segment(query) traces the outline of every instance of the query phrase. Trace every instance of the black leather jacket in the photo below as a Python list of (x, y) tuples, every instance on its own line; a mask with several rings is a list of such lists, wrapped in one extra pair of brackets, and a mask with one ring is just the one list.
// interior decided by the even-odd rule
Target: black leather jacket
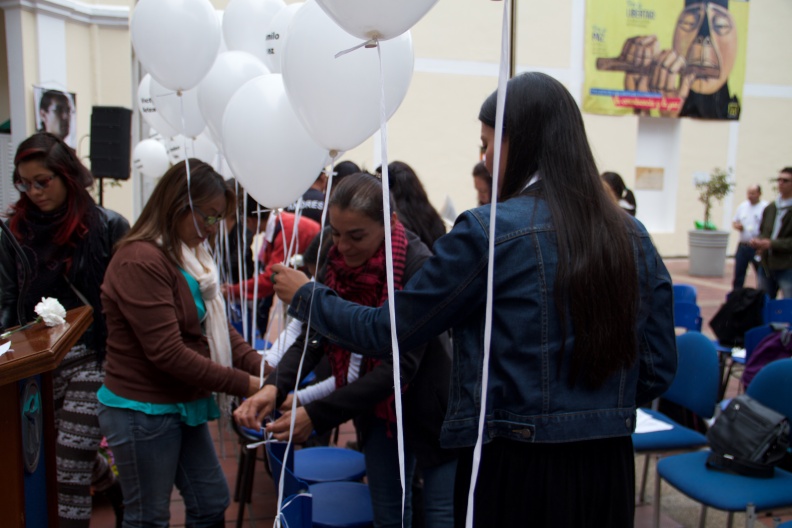
[[(19, 295), (20, 283), (18, 275), (18, 256), (13, 247), (11, 242), (4, 232), (0, 236), (0, 330), (20, 324), (17, 315), (17, 300)], [(105, 263), (105, 267), (109, 263), (114, 245), (129, 229), (129, 224), (126, 219), (117, 213), (97, 206), (104, 220), (100, 223), (101, 235), (101, 261)], [(95, 284), (95, 279), (82, 272), (86, 269), (85, 254), (79, 261), (73, 262), (69, 274), (69, 279), (80, 292), (86, 292), (90, 290), (99, 288), (102, 284)], [(58, 291), (52, 293), (52, 297), (56, 297), (67, 310), (83, 304), (64, 280)], [(26, 314), (26, 318), (31, 318), (33, 314)]]

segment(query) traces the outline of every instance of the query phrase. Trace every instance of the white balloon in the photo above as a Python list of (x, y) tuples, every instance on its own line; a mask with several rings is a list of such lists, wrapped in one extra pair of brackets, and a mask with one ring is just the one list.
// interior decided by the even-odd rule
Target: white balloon
[(177, 135), (178, 131), (169, 125), (162, 117), (157, 110), (150, 92), (150, 84), (152, 79), (150, 74), (146, 74), (141, 81), (138, 88), (138, 107), (144, 119), (150, 128), (167, 137), (171, 137)]
[(224, 37), (222, 33), (222, 24), (224, 13), (222, 10), (217, 10), (215, 11), (221, 30), (221, 40), (220, 45), (218, 50), (218, 54), (223, 53), (229, 51)]
[(172, 90), (188, 90), (195, 87), (211, 68), (220, 45), (221, 35), (220, 24), (210, 0), (140, 0), (134, 8), (130, 25), (131, 40), (137, 57), (146, 70), (162, 85)]
[(288, 36), (288, 28), (296, 12), (303, 6), (303, 2), (290, 4), (276, 14), (266, 31), (266, 36), (267, 48), (265, 60), (265, 64), (272, 73), (281, 73), (281, 63), (285, 42)]
[(226, 106), (234, 93), (244, 84), (248, 81), (259, 76), (269, 73), (268, 68), (256, 57), (248, 52), (240, 51), (229, 51), (218, 55), (212, 68), (206, 76), (197, 87), (198, 105), (201, 113), (215, 140), (222, 138), (222, 121)]
[(313, 140), (297, 119), (286, 95), (281, 74), (268, 74), (249, 81), (236, 92), (227, 106), (223, 122), (224, 152), (229, 165), (237, 179), (258, 202), (270, 208), (285, 207), (297, 200), (313, 183), (322, 169), (327, 152)]
[(267, 53), (267, 44), (264, 32), (278, 12), (286, 6), (283, 0), (231, 0), (224, 11), (222, 32), (229, 50), (247, 51), (264, 61)]
[(152, 179), (161, 177), (171, 166), (170, 159), (167, 151), (164, 145), (155, 139), (146, 139), (139, 142), (133, 150), (132, 163), (134, 170), (138, 172), (142, 177)]
[[(364, 141), (380, 128), (380, 105), (381, 101), (380, 68), (377, 49), (360, 48), (336, 58), (335, 53), (360, 45), (361, 41), (339, 28), (313, 0), (309, 0), (295, 15), (289, 29), (289, 37), (285, 45), (282, 64), (284, 81), (289, 99), (304, 126), (318, 143), (329, 150), (350, 150)], [(383, 64), (386, 114), (389, 119), (404, 99), (412, 77), (414, 63), (411, 36), (408, 32), (393, 39), (379, 43)]]
[(373, 39), (388, 40), (400, 35), (409, 29), (423, 17), (435, 4), (438, 0), (316, 0), (319, 5), (339, 26), (352, 35), (365, 40)]
[(182, 135), (167, 139), (163, 143), (169, 156), (171, 163), (175, 164), (187, 158), (195, 158), (211, 165), (214, 167), (217, 162), (218, 148), (205, 132), (194, 138), (186, 137)]
[(180, 92), (181, 96), (173, 90), (169, 89), (158, 83), (156, 79), (152, 79), (150, 87), (151, 96), (159, 114), (177, 133), (190, 137), (196, 137), (207, 127), (199, 108), (197, 88)]

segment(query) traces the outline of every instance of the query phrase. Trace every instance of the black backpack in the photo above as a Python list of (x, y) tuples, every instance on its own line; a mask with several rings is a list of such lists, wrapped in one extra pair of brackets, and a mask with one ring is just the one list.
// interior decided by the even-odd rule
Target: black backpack
[(711, 450), (707, 460), (707, 466), (713, 469), (755, 477), (772, 478), (774, 471), (774, 466), (779, 464), (785, 456), (789, 445), (790, 425), (788, 419), (783, 415), (763, 405), (744, 393), (732, 399), (725, 410), (719, 415), (707, 433), (707, 437)]
[(765, 300), (765, 292), (754, 288), (739, 288), (732, 291), (728, 296), (726, 302), (722, 305), (709, 324), (720, 344), (731, 347), (744, 346), (744, 335), (746, 331), (763, 324), (763, 311)]

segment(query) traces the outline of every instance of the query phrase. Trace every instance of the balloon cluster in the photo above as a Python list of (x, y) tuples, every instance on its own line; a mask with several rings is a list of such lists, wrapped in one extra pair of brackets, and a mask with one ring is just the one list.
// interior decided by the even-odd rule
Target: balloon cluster
[(145, 120), (159, 135), (139, 142), (134, 151), (134, 166), (142, 175), (153, 178), (162, 174), (172, 162), (192, 155), (217, 166), (224, 158), (236, 178), (257, 201), (272, 209), (292, 204), (314, 181), (330, 157), (357, 146), (379, 129), (382, 103), (389, 119), (404, 99), (413, 74), (413, 51), (409, 30), (438, 0), (311, 0), (286, 6), (282, 0), (231, 0), (223, 14), (216, 13), (209, 0), (139, 0), (131, 18), (131, 36), (134, 49), (147, 74), (138, 87), (138, 106)]

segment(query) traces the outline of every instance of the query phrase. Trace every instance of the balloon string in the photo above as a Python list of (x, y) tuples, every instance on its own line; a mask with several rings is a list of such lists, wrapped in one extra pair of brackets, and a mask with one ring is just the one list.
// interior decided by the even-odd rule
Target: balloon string
[(385, 101), (385, 82), (381, 51), (381, 47), (377, 45), (380, 79), (380, 132), (381, 140), (383, 217), (385, 232), (386, 268), (389, 314), (391, 330), (391, 338), (393, 358), (393, 375), (399, 468), (399, 472), (402, 489), (402, 526), (404, 522), (404, 514), (406, 499), (405, 458), (403, 432), (403, 417), (401, 392), (400, 355), (397, 333), (394, 289), (393, 256), (391, 234), (391, 220), (389, 178), (387, 148), (387, 111)]
[(486, 299), (482, 379), (477, 440), (474, 448), (465, 524), (466, 528), (472, 528), (475, 491), (481, 459), (485, 423), (486, 417), (489, 374), (489, 363), (491, 348), (492, 326), (494, 259), (494, 249), (496, 221), (497, 197), (497, 190), (499, 186), (500, 159), (504, 112), (510, 59), (510, 2), (505, 1), (503, 15), (501, 57), (496, 105), (496, 114), (492, 188), (495, 193), (492, 202), (490, 216), (487, 279), (487, 295)]
[(334, 57), (338, 58), (351, 52), (364, 47), (371, 48), (375, 47), (379, 48), (377, 39), (370, 39), (359, 44), (351, 48), (336, 53)]
[[(188, 199), (189, 207), (192, 215), (193, 223), (197, 233), (201, 237), (205, 236), (199, 226), (196, 218), (194, 206), (191, 194), (191, 170), (189, 158), (187, 155), (187, 138), (183, 136), (183, 147), (185, 155), (185, 164), (187, 181)], [(185, 120), (184, 103), (181, 91), (175, 92), (179, 98), (180, 111), (180, 115), (182, 126), (182, 130), (184, 130), (185, 124)]]

